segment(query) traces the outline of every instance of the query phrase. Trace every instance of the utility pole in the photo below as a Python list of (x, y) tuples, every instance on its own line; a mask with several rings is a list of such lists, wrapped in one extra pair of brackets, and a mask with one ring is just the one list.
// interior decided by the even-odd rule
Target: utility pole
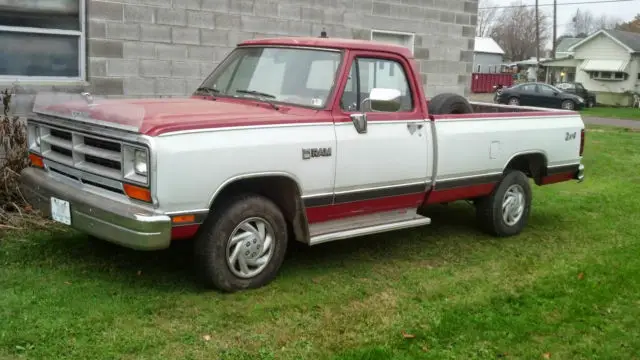
[[(540, 58), (540, 49), (539, 28), (539, 17), (538, 0), (536, 0), (535, 3), (535, 14), (536, 34), (536, 59), (539, 64)], [(536, 67), (537, 69), (537, 64)]]
[(536, 0), (535, 3), (535, 12), (536, 34), (536, 65), (535, 67), (536, 81), (538, 81), (538, 74), (540, 58), (540, 46), (539, 21), (539, 17), (538, 0)]
[(554, 0), (553, 7), (553, 29), (552, 52), (552, 56), (555, 60), (556, 47), (557, 43), (556, 44), (557, 34), (557, 0)]

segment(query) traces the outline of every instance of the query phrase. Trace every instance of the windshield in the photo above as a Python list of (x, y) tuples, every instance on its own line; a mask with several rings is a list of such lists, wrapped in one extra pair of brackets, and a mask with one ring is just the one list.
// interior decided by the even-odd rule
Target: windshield
[(206, 79), (197, 92), (215, 96), (249, 97), (271, 102), (289, 103), (303, 106), (319, 108), (324, 107), (333, 88), (337, 70), (340, 65), (342, 55), (338, 51), (268, 47), (245, 47), (234, 50), (230, 56)]

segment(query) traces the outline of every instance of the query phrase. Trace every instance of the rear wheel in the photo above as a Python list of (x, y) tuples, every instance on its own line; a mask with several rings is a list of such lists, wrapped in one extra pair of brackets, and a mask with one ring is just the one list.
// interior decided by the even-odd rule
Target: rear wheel
[(575, 108), (575, 104), (573, 101), (569, 100), (566, 100), (562, 102), (562, 108), (566, 110), (574, 110)]
[(508, 100), (508, 104), (514, 106), (519, 106), (520, 104), (519, 98), (513, 97)]
[(219, 206), (217, 211), (213, 212), (203, 226), (203, 231), (198, 235), (194, 244), (195, 259), (198, 275), (207, 286), (228, 292), (261, 287), (272, 281), (276, 276), (283, 262), (287, 247), (287, 227), (285, 219), (279, 208), (269, 199), (256, 195), (243, 195), (232, 198)]
[(503, 237), (511, 236), (519, 234), (527, 224), (530, 212), (532, 196), (530, 184), (526, 175), (520, 171), (510, 170), (505, 175), (490, 195), (479, 199), (475, 202), (477, 219), (480, 226), (484, 231), (494, 236)]

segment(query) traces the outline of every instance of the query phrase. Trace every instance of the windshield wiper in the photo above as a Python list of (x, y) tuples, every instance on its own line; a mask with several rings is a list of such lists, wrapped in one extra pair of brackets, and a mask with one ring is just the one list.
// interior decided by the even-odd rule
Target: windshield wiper
[(276, 99), (276, 96), (266, 93), (258, 91), (252, 90), (245, 90), (239, 89), (234, 91), (237, 93), (253, 95), (260, 97), (260, 101), (261, 100), (267, 103), (272, 106), (275, 110), (279, 110), (279, 106), (272, 102), (267, 99)]
[[(214, 88), (208, 87), (200, 87), (196, 89), (196, 92), (204, 92), (208, 94), (209, 95), (214, 96), (214, 94), (220, 93), (220, 90)], [(215, 101), (215, 96), (214, 99)]]

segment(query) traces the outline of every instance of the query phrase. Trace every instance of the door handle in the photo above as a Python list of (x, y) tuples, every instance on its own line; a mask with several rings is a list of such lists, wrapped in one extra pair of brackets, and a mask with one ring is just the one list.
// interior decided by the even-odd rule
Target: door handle
[(407, 128), (411, 135), (413, 135), (417, 130), (421, 130), (423, 126), (423, 124), (409, 123), (407, 123)]

